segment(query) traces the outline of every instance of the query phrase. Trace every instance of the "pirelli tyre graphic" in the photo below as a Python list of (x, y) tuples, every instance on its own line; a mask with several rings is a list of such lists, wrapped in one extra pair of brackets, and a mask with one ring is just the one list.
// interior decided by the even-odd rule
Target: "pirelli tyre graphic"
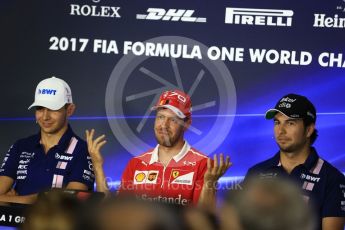
[[(189, 94), (192, 100), (192, 124), (186, 133), (185, 137), (192, 146), (207, 154), (213, 153), (222, 143), (230, 132), (236, 110), (236, 91), (232, 76), (228, 69), (222, 61), (213, 61), (207, 58), (208, 47), (197, 41), (189, 38), (178, 36), (163, 36), (150, 39), (133, 48), (133, 51), (122, 57), (115, 66), (108, 80), (105, 97), (105, 103), (107, 118), (113, 134), (124, 148), (133, 155), (137, 155), (146, 151), (156, 145), (153, 128), (154, 114), (150, 109), (157, 101), (162, 91), (170, 89), (179, 89)], [(152, 46), (157, 46), (154, 51), (160, 56), (155, 56), (151, 53), (148, 55), (145, 44), (149, 44), (152, 53)]]

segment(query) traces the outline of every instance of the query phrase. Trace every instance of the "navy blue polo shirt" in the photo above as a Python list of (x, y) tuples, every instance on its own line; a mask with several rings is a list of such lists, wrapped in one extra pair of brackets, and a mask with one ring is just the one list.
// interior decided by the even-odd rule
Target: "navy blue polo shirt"
[(67, 130), (61, 138), (58, 144), (53, 147), (45, 154), (43, 146), (39, 143), (41, 138), (40, 133), (17, 141), (10, 148), (6, 155), (0, 168), (0, 176), (8, 176), (15, 180), (15, 189), (18, 195), (25, 195), (37, 193), (52, 188), (61, 188), (66, 187), (69, 182), (79, 182), (87, 185), (89, 190), (93, 190), (94, 176), (90, 155), (89, 157), (86, 142), (74, 134), (69, 125)]
[(296, 166), (289, 174), (285, 171), (280, 162), (280, 154), (279, 152), (273, 157), (254, 166), (248, 170), (245, 180), (253, 176), (261, 178), (286, 178), (290, 179), (299, 185), (302, 189), (305, 200), (312, 205), (312, 207), (316, 209), (316, 215), (318, 215), (320, 227), (321, 230), (321, 222), (323, 217), (345, 217), (345, 176), (329, 163), (319, 157), (315, 149), (311, 147), (311, 152), (304, 164)]

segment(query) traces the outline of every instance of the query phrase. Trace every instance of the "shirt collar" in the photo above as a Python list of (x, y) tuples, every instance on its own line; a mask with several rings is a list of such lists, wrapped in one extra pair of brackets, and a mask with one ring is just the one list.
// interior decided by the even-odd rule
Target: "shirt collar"
[[(305, 168), (309, 170), (313, 168), (317, 162), (319, 158), (319, 157), (314, 147), (311, 147), (310, 151), (311, 151), (305, 162), (302, 164)], [(278, 152), (270, 159), (269, 160), (268, 166), (271, 167), (280, 167), (282, 166), (280, 160), (280, 152)]]
[(313, 168), (317, 162), (319, 158), (319, 157), (314, 147), (311, 147), (309, 156), (308, 157), (304, 163), (303, 165), (309, 170)]
[[(191, 147), (188, 143), (189, 142), (185, 141), (184, 145), (178, 154), (176, 154), (173, 158), (175, 161), (176, 162), (180, 161), (183, 157), (187, 154)], [(153, 149), (151, 157), (149, 164), (152, 164), (158, 162), (158, 154), (159, 144)]]
[[(75, 135), (71, 128), (69, 124), (67, 129), (60, 139), (57, 145), (57, 146), (60, 150), (61, 151), (65, 151), (69, 145), (71, 138)], [(40, 141), (41, 139), (41, 135), (40, 130), (39, 132), (36, 136), (35, 143), (36, 146), (40, 146), (41, 145)]]
[(280, 152), (279, 152), (277, 153), (276, 153), (273, 157), (268, 160), (267, 164), (268, 168), (275, 167), (279, 167), (281, 166), (280, 157)]

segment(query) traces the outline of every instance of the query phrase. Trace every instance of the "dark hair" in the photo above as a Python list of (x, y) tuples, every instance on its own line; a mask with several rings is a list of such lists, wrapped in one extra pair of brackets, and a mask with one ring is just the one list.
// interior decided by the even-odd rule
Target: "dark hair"
[[(314, 143), (318, 136), (318, 130), (315, 128), (311, 136), (310, 137), (310, 145), (312, 145)], [(311, 124), (315, 124), (314, 122), (309, 119), (303, 119), (304, 127), (307, 127), (311, 125)]]
[(242, 230), (294, 230), (296, 229), (305, 230), (315, 229), (314, 224), (314, 213), (310, 210), (311, 207), (304, 204), (302, 195), (300, 189), (294, 183), (283, 178), (279, 179), (273, 178), (263, 178), (251, 177), (246, 182), (241, 190), (231, 190), (227, 196), (225, 202), (225, 206), (234, 209), (236, 215), (232, 217), (227, 215), (222, 216), (222, 221), (225, 218), (230, 218), (237, 219)]
[[(64, 229), (78, 230), (85, 229), (86, 225), (88, 230), (93, 230), (98, 229), (95, 223), (91, 222), (91, 218), (89, 216), (89, 211), (85, 210), (90, 210), (91, 204), (84, 201), (79, 200), (74, 196), (72, 194), (66, 193), (62, 190), (56, 189), (57, 190), (52, 190), (46, 193), (41, 193), (38, 198), (36, 202), (26, 210), (26, 217), (25, 221), (21, 227), (20, 230)], [(62, 224), (57, 227), (53, 224), (58, 221)]]
[(185, 122), (186, 122), (192, 118), (189, 116), (186, 117), (182, 120)]
[(66, 110), (68, 108), (69, 106), (70, 105), (73, 103), (66, 103), (64, 106)]

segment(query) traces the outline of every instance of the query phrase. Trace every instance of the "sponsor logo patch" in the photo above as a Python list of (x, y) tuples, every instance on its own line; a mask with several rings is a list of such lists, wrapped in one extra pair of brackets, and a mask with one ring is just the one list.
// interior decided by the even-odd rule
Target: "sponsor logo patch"
[(172, 175), (174, 179), (175, 178), (178, 177), (179, 173), (179, 171), (172, 171)]
[(136, 170), (134, 176), (134, 184), (155, 184), (157, 183), (157, 179), (158, 177), (159, 171), (155, 170), (149, 171), (142, 171)]
[(135, 181), (138, 182), (143, 182), (146, 177), (145, 173), (141, 172), (135, 175)]
[(313, 27), (317, 27), (336, 28), (345, 28), (345, 17), (339, 17), (338, 14), (337, 14), (330, 16), (329, 16), (325, 14), (314, 14), (314, 22)]
[(150, 181), (152, 181), (156, 180), (158, 173), (156, 172), (151, 172), (148, 174), (148, 178), (146, 178)]
[(184, 161), (183, 164), (189, 166), (195, 166), (196, 164), (196, 162)]
[(63, 160), (70, 161), (73, 159), (73, 156), (67, 156), (57, 153), (55, 155), (55, 159)]
[(318, 182), (320, 181), (320, 177), (317, 177), (302, 173), (300, 177), (302, 180), (306, 180), (312, 182)]
[(169, 181), (170, 181), (171, 184), (179, 184), (192, 185), (193, 183), (194, 172), (192, 172), (185, 170), (172, 170), (171, 176)]
[(269, 26), (288, 27), (292, 26), (292, 17), (294, 13), (292, 10), (272, 9), (265, 9), (243, 8), (226, 8), (225, 23), (230, 24), (255, 25), (253, 26)]
[(170, 9), (166, 10), (161, 8), (148, 8), (147, 10), (147, 14), (138, 14), (137, 13), (136, 18), (142, 20), (155, 20), (172, 21), (193, 22), (206, 23), (207, 19), (203, 17), (193, 17), (194, 11), (195, 10), (179, 9)]

